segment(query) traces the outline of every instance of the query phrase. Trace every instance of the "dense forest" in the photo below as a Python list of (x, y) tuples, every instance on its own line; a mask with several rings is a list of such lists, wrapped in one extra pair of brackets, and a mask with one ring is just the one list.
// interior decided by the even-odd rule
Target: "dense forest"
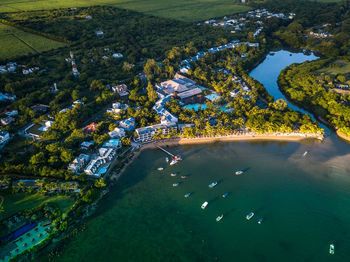
[(293, 65), (283, 70), (279, 78), (279, 85), (281, 89), (292, 101), (314, 113), (316, 115), (327, 121), (336, 129), (340, 131), (345, 135), (350, 136), (350, 109), (349, 105), (350, 101), (350, 97), (348, 93), (342, 94), (334, 92), (334, 87), (345, 82), (346, 81), (346, 77), (340, 74), (335, 77), (322, 73), (316, 71), (329, 64), (330, 60), (320, 60), (318, 61), (304, 63), (301, 65)]

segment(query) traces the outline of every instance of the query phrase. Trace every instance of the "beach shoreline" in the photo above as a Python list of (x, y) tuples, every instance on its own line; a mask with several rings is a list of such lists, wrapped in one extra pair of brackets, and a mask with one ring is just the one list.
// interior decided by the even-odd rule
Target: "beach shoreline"
[(182, 138), (173, 138), (169, 139), (157, 140), (150, 142), (151, 143), (141, 145), (141, 150), (155, 148), (160, 145), (177, 145), (196, 144), (200, 144), (220, 142), (243, 141), (277, 141), (284, 142), (282, 141), (291, 142), (299, 142), (306, 139), (313, 139), (323, 141), (324, 136), (320, 134), (307, 134), (295, 133), (287, 134), (289, 133), (282, 134), (278, 133), (264, 134), (260, 134), (250, 133), (248, 134), (237, 134), (224, 136), (206, 137)]

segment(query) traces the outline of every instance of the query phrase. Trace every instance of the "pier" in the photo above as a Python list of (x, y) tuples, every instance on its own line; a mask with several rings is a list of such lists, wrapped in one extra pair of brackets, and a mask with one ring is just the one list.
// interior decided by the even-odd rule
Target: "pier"
[(179, 160), (181, 160), (181, 157), (179, 156), (177, 156), (171, 153), (163, 148), (159, 146), (156, 147), (158, 148), (164, 152), (169, 155), (174, 159)]

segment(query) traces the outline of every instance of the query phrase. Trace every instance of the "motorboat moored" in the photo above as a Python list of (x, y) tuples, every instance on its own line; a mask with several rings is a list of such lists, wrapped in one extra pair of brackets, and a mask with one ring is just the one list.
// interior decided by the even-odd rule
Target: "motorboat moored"
[(216, 186), (217, 185), (217, 181), (215, 181), (208, 185), (209, 188), (212, 188)]
[(242, 175), (244, 172), (245, 171), (239, 170), (235, 172), (235, 175)]
[(157, 168), (158, 171), (161, 171), (165, 168), (162, 167)]
[(169, 158), (167, 156), (166, 159), (165, 159), (168, 164), (169, 162)]
[(186, 198), (190, 197), (191, 193), (188, 193), (183, 196)]
[(335, 251), (335, 247), (333, 243), (331, 245), (330, 243), (329, 252), (331, 255), (334, 255)]
[(251, 211), (246, 217), (247, 220), (250, 220), (254, 215), (253, 211), (252, 213)]
[(222, 215), (218, 216), (216, 219), (217, 222), (221, 221), (223, 217), (223, 213)]
[(187, 179), (189, 177), (184, 175), (180, 177), (183, 179)]
[(224, 198), (225, 198), (229, 195), (228, 191), (227, 193), (225, 193), (221, 196)]
[(175, 173), (171, 173), (171, 176), (174, 177), (178, 174)]
[(173, 187), (177, 187), (179, 184), (180, 183), (173, 183)]
[(262, 224), (263, 220), (263, 218), (261, 218), (258, 220), (258, 224)]
[(203, 209), (203, 210), (207, 207), (208, 203), (207, 201), (206, 201), (202, 204), (201, 209)]

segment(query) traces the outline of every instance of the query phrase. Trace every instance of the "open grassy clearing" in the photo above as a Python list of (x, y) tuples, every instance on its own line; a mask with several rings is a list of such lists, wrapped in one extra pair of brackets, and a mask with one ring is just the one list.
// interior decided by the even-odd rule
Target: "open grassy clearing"
[(27, 209), (33, 208), (43, 203), (52, 203), (57, 204), (63, 213), (68, 211), (70, 207), (73, 203), (73, 199), (68, 196), (46, 196), (39, 194), (31, 194), (19, 193), (17, 194), (5, 195), (3, 204), (5, 212), (0, 214), (0, 219), (11, 216), (17, 212)]
[(19, 1), (5, 0), (0, 0), (0, 8), (1, 12), (11, 12), (37, 10), (76, 7), (83, 7), (97, 5), (111, 5), (116, 7), (123, 8), (166, 18), (171, 18), (190, 22), (202, 20), (214, 17), (246, 11), (250, 9), (248, 6), (240, 5), (235, 4), (233, 0), (180, 0), (176, 1), (168, 0), (103, 0), (99, 1), (93, 0), (79, 0), (75, 1), (67, 0), (23, 0)]
[(332, 63), (327, 67), (326, 67), (319, 70), (317, 71), (319, 72), (333, 75), (342, 74), (349, 74), (350, 72), (350, 63), (349, 61), (341, 60), (336, 60), (336, 61)]
[(4, 24), (0, 24), (0, 59), (12, 59), (19, 56), (31, 54), (38, 53), (65, 46), (65, 44), (45, 38), (40, 36), (25, 32), (13, 27)]

